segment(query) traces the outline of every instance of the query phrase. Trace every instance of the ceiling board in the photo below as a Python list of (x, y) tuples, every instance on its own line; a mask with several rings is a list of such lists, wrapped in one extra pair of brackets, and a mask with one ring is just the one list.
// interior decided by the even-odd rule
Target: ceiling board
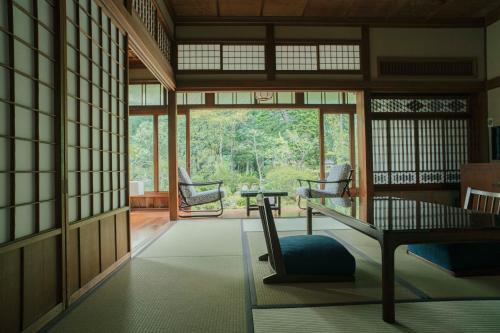
[(261, 4), (264, 0), (219, 0), (219, 10), (221, 16), (260, 16)]
[(175, 12), (175, 16), (217, 16), (217, 0), (170, 0), (172, 6)]
[(307, 3), (307, 0), (264, 0), (263, 12), (263, 16), (271, 16), (275, 17), (282, 16), (302, 16), (305, 7)]
[(328, 17), (354, 20), (359, 19), (392, 19), (396, 20), (413, 19), (419, 20), (454, 19), (465, 19), (484, 18), (493, 14), (500, 6), (500, 0), (163, 0), (169, 3), (174, 10), (177, 17), (226, 17), (244, 17), (248, 18), (265, 17), (307, 17), (311, 18), (318, 17)]

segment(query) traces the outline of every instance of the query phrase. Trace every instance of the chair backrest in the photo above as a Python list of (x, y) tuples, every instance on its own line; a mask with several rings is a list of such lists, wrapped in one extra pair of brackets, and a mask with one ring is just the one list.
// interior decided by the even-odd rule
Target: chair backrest
[[(178, 167), (178, 171), (179, 183), (192, 184), (192, 181), (189, 175), (186, 170), (182, 167)], [(179, 186), (179, 188), (185, 198), (190, 198), (196, 194), (197, 192), (194, 186)]]
[(464, 202), (464, 209), (472, 209), (472, 210), (484, 212), (496, 214), (500, 214), (500, 193), (490, 192), (474, 189), (468, 186), (467, 190), (466, 195)]
[(265, 238), (266, 242), (266, 246), (268, 251), (269, 261), (271, 265), (275, 270), (279, 274), (285, 274), (285, 268), (281, 252), (281, 249), (277, 232), (273, 216), (271, 207), (268, 198), (266, 198), (261, 194), (257, 194), (257, 203), (259, 210), (260, 215)]
[(325, 190), (331, 193), (338, 194), (339, 196), (343, 193), (346, 183), (350, 181), (351, 170), (351, 166), (348, 163), (344, 164), (334, 165), (330, 168), (326, 181), (336, 181), (347, 180), (345, 182), (326, 184)]

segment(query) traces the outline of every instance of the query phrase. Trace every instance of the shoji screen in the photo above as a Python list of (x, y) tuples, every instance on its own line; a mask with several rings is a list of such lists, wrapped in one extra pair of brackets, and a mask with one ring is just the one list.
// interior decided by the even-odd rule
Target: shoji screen
[(126, 56), (125, 37), (93, 1), (87, 0), (76, 2), (67, 0), (67, 35), (68, 45), (67, 49), (68, 115), (67, 139), (68, 151), (68, 219), (72, 223), (109, 211), (126, 206), (126, 142), (125, 138), (126, 106), (125, 95), (127, 85), (125, 81), (126, 65)]
[(68, 285), (70, 302), (74, 301), (86, 290), (85, 286), (94, 283), (110, 272), (129, 252), (129, 230), (127, 186), (128, 182), (127, 167), (127, 142), (126, 138), (127, 122), (127, 44), (126, 36), (93, 0), (66, 0), (66, 21), (67, 41), (66, 50), (67, 72), (67, 170), (68, 190), (67, 197), (68, 243)]
[(62, 308), (61, 238), (60, 191), (58, 185), (60, 167), (58, 157), (59, 138), (55, 129), (59, 127), (59, 109), (56, 103), (56, 95), (59, 90), (55, 77), (57, 70), (57, 31), (55, 23), (57, 19), (57, 2), (53, 0), (1, 0), (0, 5), (0, 331), (13, 332), (28, 329), (36, 330), (37, 325), (47, 320), (46, 314), (51, 312), (54, 317)]
[[(0, 189), (0, 243), (22, 238), (55, 227), (55, 176), (56, 172), (55, 157), (56, 143), (54, 128), (56, 114), (54, 104), (54, 43), (53, 6), (50, 1), (15, 1), (11, 7), (7, 0), (0, 3), (0, 80), (1, 84), (0, 95)], [(8, 21), (13, 18), (13, 25)]]

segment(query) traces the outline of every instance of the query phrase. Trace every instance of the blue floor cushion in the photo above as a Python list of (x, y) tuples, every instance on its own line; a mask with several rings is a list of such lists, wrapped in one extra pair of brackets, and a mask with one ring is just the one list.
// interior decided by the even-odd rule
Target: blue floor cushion
[(443, 244), (422, 244), (408, 245), (408, 251), (444, 268), (454, 272), (460, 272), (476, 270), (484, 270), (500, 268), (500, 243), (496, 242), (494, 243), (465, 243)]
[(333, 238), (319, 235), (305, 235), (301, 236), (291, 236), (279, 238), (282, 255), (287, 274), (300, 275), (348, 276), (352, 276), (355, 271), (355, 259), (347, 250), (343, 245)]

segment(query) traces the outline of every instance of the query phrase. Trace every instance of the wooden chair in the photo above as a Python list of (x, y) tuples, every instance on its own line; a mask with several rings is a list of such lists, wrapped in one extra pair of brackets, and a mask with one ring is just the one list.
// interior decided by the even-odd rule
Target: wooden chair
[[(500, 275), (500, 243), (496, 242), (486, 243), (477, 242), (477, 243), (426, 244), (420, 244), (408, 245), (408, 253), (436, 266), (457, 277), (469, 276), (496, 275)], [(485, 213), (500, 214), (500, 193), (490, 192), (474, 189), (468, 186), (463, 208)]]
[(483, 212), (494, 214), (500, 214), (500, 193), (490, 192), (474, 189), (468, 186), (464, 202), (464, 209), (470, 209)]
[(354, 280), (355, 264), (354, 258), (343, 245), (333, 238), (320, 235), (291, 236), (279, 238), (268, 198), (264, 198), (261, 193), (257, 197), (257, 202), (264, 232), (268, 254), (260, 257), (259, 260), (267, 260), (274, 271), (271, 275), (264, 278), (263, 282), (267, 284), (293, 282), (341, 282)]

